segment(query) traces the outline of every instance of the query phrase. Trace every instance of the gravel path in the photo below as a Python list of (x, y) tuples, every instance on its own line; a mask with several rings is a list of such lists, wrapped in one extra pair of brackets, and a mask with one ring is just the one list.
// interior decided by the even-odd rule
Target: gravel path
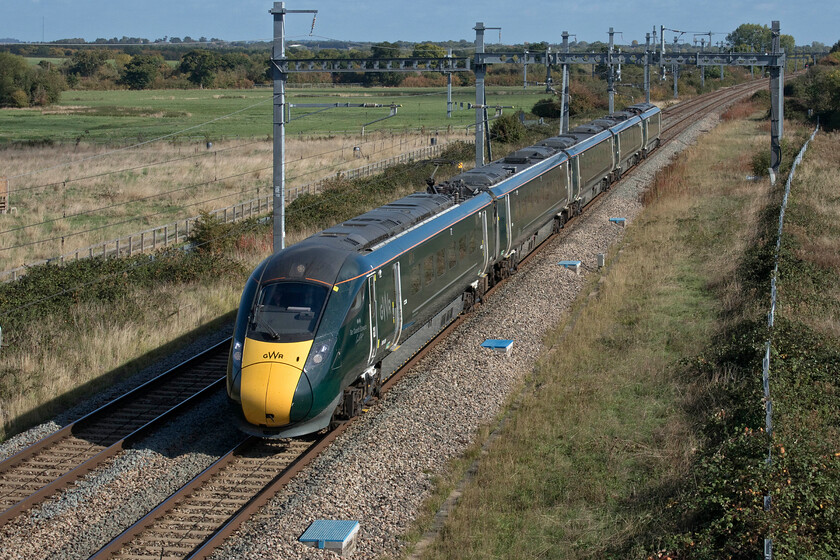
[[(314, 519), (359, 519), (361, 526), (355, 559), (399, 555), (404, 547), (401, 537), (411, 526), (438, 473), (471, 444), (480, 426), (491, 423), (543, 350), (542, 339), (568, 309), (584, 284), (586, 274), (596, 269), (596, 257), (620, 239), (625, 229), (607, 221), (611, 217), (625, 217), (629, 225), (641, 210), (638, 196), (659, 169), (702, 132), (713, 128), (718, 119), (712, 116), (692, 126), (678, 141), (660, 149), (611, 192), (602, 203), (584, 213), (567, 237), (553, 240), (545, 250), (478, 309), (372, 409), (344, 433), (289, 486), (287, 493), (273, 500), (238, 532), (213, 558), (332, 558), (334, 554), (305, 547), (295, 540)], [(86, 558), (236, 443), (239, 436), (229, 423), (223, 395), (192, 411), (181, 421), (115, 458), (107, 467), (91, 474), (77, 484), (0, 529), (0, 558)], [(58, 427), (71, 414), (87, 411), (107, 397), (102, 396), (57, 420), (24, 433), (0, 446), (0, 459)], [(513, 338), (514, 346), (510, 357), (479, 347), (484, 338)], [(555, 264), (563, 258), (583, 261), (580, 276)], [(155, 368), (161, 372), (175, 363)]]

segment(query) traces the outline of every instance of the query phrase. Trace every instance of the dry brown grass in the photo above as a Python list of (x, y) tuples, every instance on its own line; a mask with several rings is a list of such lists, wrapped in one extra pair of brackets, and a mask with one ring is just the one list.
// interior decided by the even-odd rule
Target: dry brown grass
[(781, 304), (794, 307), (790, 311), (800, 320), (818, 332), (834, 337), (840, 337), (840, 283), (835, 280), (840, 277), (840, 177), (840, 152), (835, 148), (840, 142), (840, 133), (820, 133), (811, 144), (802, 165), (798, 168), (791, 190), (791, 208), (785, 227), (785, 235), (790, 235), (795, 243), (794, 257), (835, 281), (822, 282), (819, 290), (809, 283), (800, 283), (795, 286), (782, 287)]
[(750, 99), (745, 99), (736, 103), (721, 115), (721, 121), (744, 120), (751, 116), (756, 110), (755, 104)]
[[(756, 139), (765, 139), (757, 122), (732, 120), (721, 125), (662, 172), (646, 199), (646, 211), (634, 222), (618, 260), (613, 253), (595, 298), (578, 298), (580, 315), (569, 333), (560, 325), (546, 340), (552, 350), (535, 369), (533, 384), (540, 389), (526, 398), (480, 465), (474, 482), (468, 486), (439, 539), (422, 558), (462, 558), (466, 549), (472, 558), (576, 558), (628, 557), (632, 544), (645, 542), (646, 533), (667, 522), (667, 504), (692, 466), (701, 437), (693, 405), (709, 392), (707, 385), (731, 381), (732, 371), (714, 371), (709, 380), (681, 378), (682, 360), (695, 360), (743, 307), (742, 287), (735, 273), (743, 254), (756, 240), (757, 225), (771, 196), (769, 181), (757, 183), (744, 180), (746, 164), (738, 154), (751, 150)], [(633, 557), (646, 557), (636, 548)]]
[[(92, 382), (85, 390), (91, 392), (111, 381), (111, 377), (102, 377), (103, 372), (114, 372), (146, 354), (213, 321), (236, 307), (242, 286), (220, 285), (210, 288), (200, 286), (163, 288), (154, 294), (136, 293), (132, 297), (142, 300), (152, 299), (159, 304), (148, 309), (145, 316), (134, 322), (127, 323), (110, 313), (107, 304), (78, 305), (72, 312), (71, 326), (45, 320), (37, 338), (28, 342), (33, 346), (33, 352), (21, 352), (6, 348), (3, 369), (4, 396), (0, 405), (0, 426), (3, 432), (0, 437), (15, 432), (31, 423), (42, 421), (54, 415), (67, 405), (65, 398), (78, 388)], [(129, 375), (132, 371), (122, 371), (122, 375)], [(135, 369), (145, 366), (141, 361)]]
[[(128, 150), (110, 151), (106, 148), (82, 144), (45, 147), (11, 148), (0, 150), (0, 174), (9, 178), (11, 214), (0, 215), (0, 271), (51, 258), (126, 235), (231, 205), (269, 192), (272, 178), (272, 142), (266, 139), (216, 142), (209, 150), (203, 144), (155, 143)], [(306, 184), (338, 172), (359, 167), (429, 145), (428, 137), (419, 135), (370, 134), (364, 137), (339, 137), (314, 139), (286, 138), (286, 179), (289, 187)], [(463, 138), (461, 134), (451, 134), (438, 142)]]

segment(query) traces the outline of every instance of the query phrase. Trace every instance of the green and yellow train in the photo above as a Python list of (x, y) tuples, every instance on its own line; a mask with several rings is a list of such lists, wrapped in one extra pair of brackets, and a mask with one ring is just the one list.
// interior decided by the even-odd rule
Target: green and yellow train
[(638, 104), (470, 171), (320, 232), (265, 259), (252, 273), (242, 293), (231, 349), (227, 375), (227, 393), (243, 431), (269, 438), (295, 437), (324, 429), (335, 419), (356, 415), (365, 401), (378, 393), (381, 383), (458, 315), (469, 310), (493, 284), (510, 275), (527, 255), (659, 144), (662, 113), (651, 104)]

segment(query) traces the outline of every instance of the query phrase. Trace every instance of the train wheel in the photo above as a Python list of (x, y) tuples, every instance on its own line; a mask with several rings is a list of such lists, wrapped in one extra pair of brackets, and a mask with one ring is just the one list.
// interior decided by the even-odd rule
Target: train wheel
[(476, 301), (476, 295), (474, 291), (470, 290), (463, 293), (463, 313), (467, 313), (471, 311), (475, 305)]

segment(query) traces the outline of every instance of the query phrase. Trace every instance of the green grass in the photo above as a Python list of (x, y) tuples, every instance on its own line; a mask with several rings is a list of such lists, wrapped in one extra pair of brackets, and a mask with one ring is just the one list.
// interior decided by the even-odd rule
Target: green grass
[[(629, 231), (618, 260), (613, 254), (596, 298), (581, 297), (575, 305), (576, 324), (564, 334), (565, 322), (546, 338), (545, 345), (553, 349), (538, 364), (516, 410), (468, 486), (444, 530), (422, 558), (658, 558), (663, 549), (682, 558), (760, 557), (753, 517), (764, 515), (756, 474), (762, 468), (761, 407), (760, 359), (747, 326), (760, 324), (764, 311), (755, 303), (760, 296), (742, 276), (747, 273), (759, 223), (769, 202), (769, 187), (743, 181), (755, 140), (765, 137), (759, 122), (728, 123), (679, 157), (669, 173), (662, 174), (649, 206)], [(732, 455), (717, 455), (721, 439), (731, 442)], [(714, 176), (707, 173), (709, 161), (716, 162)]]
[[(221, 120), (183, 133), (191, 138), (264, 137), (272, 134), (272, 91), (268, 87), (245, 90), (72, 91), (64, 92), (58, 105), (46, 109), (0, 110), (0, 142), (52, 140), (61, 141), (130, 142), (172, 134), (229, 115)], [(467, 103), (475, 103), (474, 88), (453, 88), (453, 101), (464, 104), (465, 109), (454, 111), (451, 119), (446, 118), (446, 88), (375, 88), (297, 89), (289, 88), (287, 96), (288, 103), (371, 103), (400, 105), (397, 116), (368, 126), (366, 131), (428, 128), (465, 127), (475, 122), (475, 111), (466, 109)], [(292, 120), (287, 126), (287, 134), (325, 134), (346, 132), (359, 133), (364, 124), (389, 115), (389, 108), (333, 108), (315, 115), (297, 118), (315, 109), (292, 108)], [(504, 111), (529, 110), (537, 100), (546, 96), (539, 88), (527, 89), (509, 87), (488, 89), (487, 104), (517, 107)]]
[(68, 59), (59, 57), (25, 57), (25, 60), (28, 66), (38, 66), (41, 61), (46, 61), (51, 63), (55, 67), (62, 65)]

